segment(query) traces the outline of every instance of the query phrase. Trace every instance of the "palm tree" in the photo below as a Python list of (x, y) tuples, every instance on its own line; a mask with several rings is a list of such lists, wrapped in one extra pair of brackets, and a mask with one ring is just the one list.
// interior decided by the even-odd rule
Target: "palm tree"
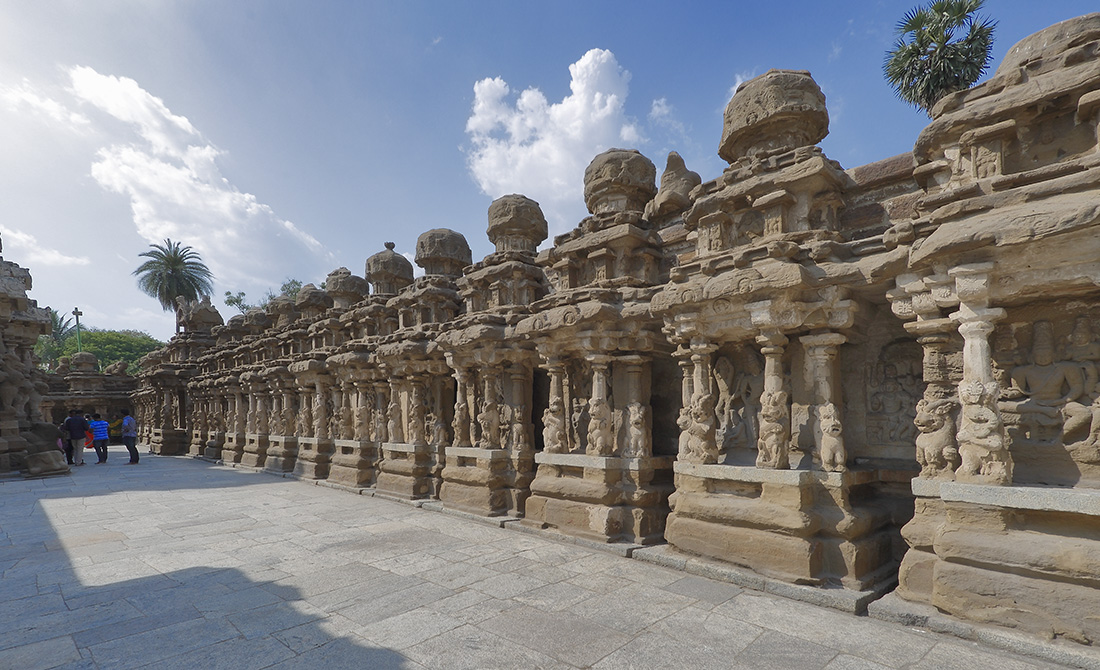
[(199, 254), (190, 247), (165, 239), (163, 244), (151, 244), (152, 249), (138, 255), (149, 259), (140, 265), (133, 273), (138, 279), (138, 287), (149, 296), (156, 298), (165, 311), (175, 309), (177, 296), (195, 300), (201, 295), (211, 295), (213, 291), (212, 283), (213, 275), (207, 266), (203, 263)]
[(48, 336), (59, 345), (76, 332), (72, 320), (66, 316), (63, 316), (51, 308), (48, 308), (51, 322), (51, 332)]
[[(887, 52), (884, 67), (885, 76), (901, 99), (923, 110), (931, 117), (931, 109), (938, 100), (949, 93), (968, 88), (980, 78), (989, 64), (996, 22), (975, 15), (983, 6), (984, 0), (935, 0), (927, 7), (917, 7), (906, 13), (896, 28), (898, 38), (892, 51)], [(959, 30), (966, 30), (964, 35), (952, 41)]]

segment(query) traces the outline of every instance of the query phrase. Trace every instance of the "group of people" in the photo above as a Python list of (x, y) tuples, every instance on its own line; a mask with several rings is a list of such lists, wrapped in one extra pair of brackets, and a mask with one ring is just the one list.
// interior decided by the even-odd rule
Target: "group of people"
[(130, 459), (128, 464), (138, 464), (139, 456), (136, 446), (137, 434), (136, 422), (127, 409), (121, 410), (121, 417), (113, 424), (102, 419), (100, 414), (94, 413), (90, 415), (82, 414), (80, 410), (72, 409), (61, 427), (63, 446), (67, 462), (71, 466), (85, 466), (84, 449), (90, 446), (95, 450), (98, 464), (107, 463), (108, 447), (113, 427), (118, 427), (122, 442), (129, 453)]

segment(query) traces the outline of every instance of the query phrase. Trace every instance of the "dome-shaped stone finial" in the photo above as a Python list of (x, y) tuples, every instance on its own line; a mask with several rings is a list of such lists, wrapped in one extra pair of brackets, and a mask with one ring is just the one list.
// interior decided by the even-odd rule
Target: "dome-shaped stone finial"
[(727, 106), (724, 116), (723, 136), (717, 154), (731, 164), (742, 157), (778, 153), (802, 147), (815, 145), (827, 136), (829, 120), (823, 93), (808, 71), (783, 70), (773, 69), (760, 76), (741, 84)]
[(657, 192), (655, 165), (637, 150), (611, 149), (596, 156), (584, 172), (584, 190), (585, 204), (591, 214), (625, 211), (641, 211)]
[(365, 277), (371, 284), (373, 295), (394, 295), (413, 282), (413, 270), (412, 263), (402, 255), (394, 251), (396, 245), (392, 242), (386, 242), (384, 251), (377, 253), (366, 260)]
[(548, 237), (548, 225), (538, 203), (522, 195), (511, 194), (500, 197), (492, 202), (488, 210), (488, 238), (495, 246), (497, 252), (514, 251), (534, 254), (538, 245)]
[(341, 267), (329, 273), (325, 280), (325, 291), (334, 299), (334, 306), (340, 309), (346, 309), (363, 298), (369, 291), (369, 284), (364, 278), (353, 275), (346, 267)]
[(460, 277), (464, 268), (472, 263), (471, 250), (464, 236), (453, 230), (441, 228), (427, 231), (419, 236), (416, 245), (416, 263), (424, 270), (426, 275), (438, 275), (454, 277)]

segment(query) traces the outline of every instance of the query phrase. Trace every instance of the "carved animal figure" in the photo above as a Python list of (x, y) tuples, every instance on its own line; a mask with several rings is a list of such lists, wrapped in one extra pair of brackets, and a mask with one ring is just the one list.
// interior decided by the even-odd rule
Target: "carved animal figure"
[(589, 411), (590, 417), (588, 431), (588, 453), (604, 456), (610, 456), (614, 450), (611, 423), (612, 419), (610, 406), (604, 398), (595, 398), (589, 402), (590, 407)]
[(760, 423), (758, 444), (757, 467), (776, 468), (785, 468), (789, 465), (788, 440), (789, 436), (788, 429), (789, 416), (788, 403), (788, 394), (784, 391), (764, 392), (761, 397)]
[(690, 411), (690, 424), (687, 431), (689, 436), (687, 451), (692, 462), (703, 463), (716, 463), (718, 459), (718, 447), (715, 440), (716, 421), (714, 413), (714, 406), (715, 400), (713, 394), (706, 393), (696, 396), (692, 403)]
[(628, 405), (628, 417), (627, 444), (625, 456), (632, 457), (643, 457), (649, 455), (651, 450), (650, 435), (648, 428), (648, 408), (640, 403), (634, 402)]
[(838, 409), (834, 403), (827, 403), (818, 407), (818, 425), (820, 433), (820, 457), (822, 468), (827, 471), (836, 472), (842, 472), (846, 470), (846, 451), (843, 440), (841, 422)]
[(554, 399), (543, 413), (543, 433), (544, 451), (551, 453), (561, 453), (565, 452), (564, 428), (565, 424), (562, 401)]
[(930, 401), (923, 399), (917, 403), (917, 413), (914, 423), (919, 432), (916, 441), (916, 458), (922, 469), (921, 477), (930, 477), (952, 478), (954, 471), (959, 465), (959, 455), (956, 439), (954, 413), (958, 405), (953, 399), (943, 399)]

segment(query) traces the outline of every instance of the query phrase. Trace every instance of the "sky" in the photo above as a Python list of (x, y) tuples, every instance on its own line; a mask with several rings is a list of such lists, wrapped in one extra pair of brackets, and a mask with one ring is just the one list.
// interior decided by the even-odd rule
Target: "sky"
[[(582, 171), (595, 155), (611, 147), (639, 149), (662, 171), (669, 151), (677, 151), (704, 180), (716, 178), (726, 165), (717, 155), (724, 109), (737, 85), (772, 68), (809, 70), (826, 95), (831, 129), (821, 148), (847, 169), (909, 151), (928, 118), (896, 98), (880, 71), (899, 19), (916, 2), (682, 2), (358, 1), (294, 0), (0, 0), (0, 232), (4, 259), (31, 269), (34, 299), (65, 314), (80, 307), (83, 326), (141, 330), (163, 340), (174, 333), (174, 317), (137, 289), (133, 272), (150, 245), (168, 238), (196, 249), (215, 275), (213, 300), (226, 320), (237, 311), (220, 303), (225, 291), (244, 291), (253, 302), (289, 278), (315, 283), (340, 266), (362, 276), (366, 259), (391, 241), (412, 260), (418, 235), (432, 228), (450, 228), (465, 234), (476, 261), (492, 251), (485, 233), (488, 205), (501, 194), (522, 193), (541, 203), (553, 236), (571, 230), (584, 216)], [(1093, 0), (987, 0), (983, 13), (998, 21), (990, 76), (1013, 43), (1054, 23), (1098, 9)]]

